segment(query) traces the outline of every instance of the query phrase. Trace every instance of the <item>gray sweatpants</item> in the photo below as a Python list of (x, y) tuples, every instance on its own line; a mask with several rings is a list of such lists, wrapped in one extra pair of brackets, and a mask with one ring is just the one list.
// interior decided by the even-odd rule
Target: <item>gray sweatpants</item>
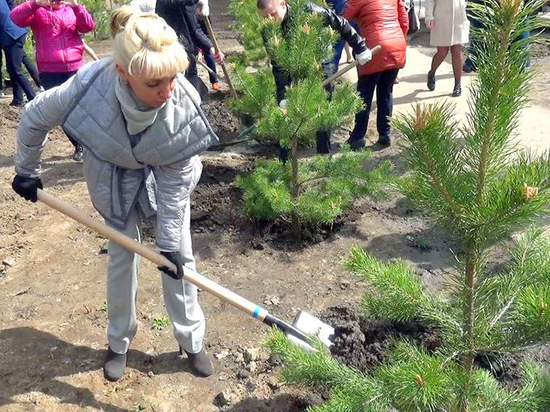
[[(109, 347), (115, 352), (121, 354), (126, 353), (137, 330), (136, 313), (136, 298), (138, 282), (138, 267), (140, 256), (111, 241), (108, 246), (109, 261), (108, 266), (107, 293), (108, 321), (108, 337)], [(174, 328), (174, 334), (181, 347), (190, 353), (197, 353), (201, 351), (203, 338), (205, 331), (205, 321), (203, 312), (197, 300), (197, 287), (189, 282), (181, 280), (176, 280), (160, 272), (162, 280), (163, 292), (165, 305)], [(195, 270), (195, 263), (192, 251), (190, 228), (190, 200), (185, 206), (184, 221), (181, 238), (180, 251), (186, 267)], [(137, 205), (130, 213), (127, 226), (121, 232), (141, 242), (141, 220)]]

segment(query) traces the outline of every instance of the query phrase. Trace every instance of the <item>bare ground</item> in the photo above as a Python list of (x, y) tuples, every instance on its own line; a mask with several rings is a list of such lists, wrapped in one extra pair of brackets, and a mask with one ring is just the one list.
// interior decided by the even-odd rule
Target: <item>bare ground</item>
[[(44, 205), (24, 202), (11, 189), (15, 136), (20, 110), (8, 107), (9, 99), (0, 100), (0, 237), (0, 285), (3, 297), (0, 301), (0, 411), (218, 411), (301, 411), (310, 404), (321, 401), (320, 396), (303, 390), (281, 386), (277, 379), (278, 360), (256, 349), (265, 333), (265, 326), (203, 292), (200, 298), (207, 317), (206, 349), (215, 357), (216, 374), (206, 379), (195, 378), (177, 352), (177, 346), (170, 327), (154, 329), (165, 318), (159, 274), (153, 264), (142, 261), (138, 302), (139, 331), (132, 344), (126, 377), (115, 384), (103, 380), (101, 367), (106, 348), (105, 271), (107, 260), (105, 249), (106, 240)], [(239, 192), (233, 182), (236, 175), (250, 171), (254, 158), (269, 154), (269, 149), (251, 144), (206, 152), (203, 157), (205, 170), (193, 198), (192, 227), (195, 254), (202, 274), (255, 302), (262, 303), (277, 316), (289, 320), (301, 309), (318, 314), (335, 305), (355, 305), (366, 289), (364, 284), (341, 267), (352, 245), (359, 244), (381, 259), (404, 258), (415, 267), (425, 283), (437, 293), (445, 274), (452, 269), (450, 248), (454, 245), (397, 194), (384, 203), (361, 199), (339, 230), (324, 241), (290, 249), (254, 234), (253, 226), (242, 214)], [(79, 165), (70, 160), (71, 145), (57, 129), (52, 134), (44, 155), (44, 187), (52, 194), (99, 218), (90, 203)], [(213, 25), (225, 50), (237, 49), (236, 36), (228, 27), (230, 19), (225, 13), (227, 1), (212, 2)], [(236, 125), (220, 108), (206, 109), (224, 140), (236, 137)], [(548, 95), (550, 70), (541, 70), (533, 98), (543, 106)], [(392, 147), (376, 154), (375, 161), (390, 159), (396, 163), (395, 173), (403, 173), (397, 148)], [(95, 44), (100, 52), (108, 49), (105, 44)], [(341, 130), (336, 139), (344, 140), (346, 132)], [(206, 106), (224, 104), (218, 98)]]

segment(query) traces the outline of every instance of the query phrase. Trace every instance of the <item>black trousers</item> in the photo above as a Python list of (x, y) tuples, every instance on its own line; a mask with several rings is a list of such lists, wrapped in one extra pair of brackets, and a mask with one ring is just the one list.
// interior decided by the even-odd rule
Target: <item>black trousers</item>
[[(44, 72), (39, 73), (40, 80), (45, 90), (47, 90), (62, 84), (74, 75), (78, 71), (73, 71), (71, 72), (58, 72), (54, 73)], [(70, 135), (63, 126), (63, 130), (68, 138), (75, 148), (77, 148), (78, 144), (76, 140)]]
[(26, 35), (23, 35), (12, 43), (4, 47), (6, 58), (6, 67), (11, 79), (13, 83), (13, 99), (12, 103), (17, 104), (23, 103), (23, 93), (25, 93), (29, 101), (35, 97), (35, 94), (29, 81), (23, 73), (22, 70), (22, 64), (24, 52), (23, 47), (26, 39)]
[[(39, 79), (39, 75), (35, 65), (30, 59), (24, 51), (23, 53), (22, 64), (24, 65), (37, 87), (42, 87), (41, 83)], [(3, 63), (3, 53), (0, 48), (0, 91), (2, 91), (4, 86), (4, 82), (2, 76), (2, 70), (1, 70)]]
[(364, 109), (356, 114), (355, 119), (355, 125), (348, 142), (356, 141), (364, 138), (366, 134), (371, 107), (375, 89), (376, 89), (377, 109), (377, 128), (380, 142), (389, 141), (390, 137), (390, 127), (389, 118), (391, 117), (393, 108), (393, 86), (398, 73), (399, 69), (390, 69), (385, 71), (379, 72), (364, 76), (360, 76), (357, 85), (357, 90), (363, 100), (364, 105)]

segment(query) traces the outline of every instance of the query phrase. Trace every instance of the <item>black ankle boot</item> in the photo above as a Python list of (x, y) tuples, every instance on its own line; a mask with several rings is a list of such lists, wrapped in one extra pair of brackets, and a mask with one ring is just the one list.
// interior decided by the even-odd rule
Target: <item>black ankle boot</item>
[(462, 93), (461, 86), (460, 84), (456, 85), (455, 84), (452, 94), (453, 97), (459, 97), (461, 94)]
[(127, 353), (122, 354), (114, 353), (109, 347), (107, 354), (104, 365), (104, 377), (108, 380), (113, 382), (118, 380), (123, 377), (125, 370), (127, 359)]
[(180, 346), (180, 354), (186, 353), (190, 364), (191, 369), (194, 375), (198, 377), (207, 377), (213, 374), (214, 370), (213, 365), (203, 348), (200, 352), (194, 354), (184, 351)]

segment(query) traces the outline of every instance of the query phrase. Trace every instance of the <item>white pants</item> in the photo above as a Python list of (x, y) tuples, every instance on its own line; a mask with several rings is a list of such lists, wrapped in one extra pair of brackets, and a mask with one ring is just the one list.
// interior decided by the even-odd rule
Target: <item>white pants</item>
[[(136, 298), (138, 282), (137, 278), (140, 256), (111, 241), (108, 246), (109, 261), (108, 266), (107, 293), (108, 319), (108, 337), (109, 347), (115, 352), (121, 354), (126, 353), (137, 330), (136, 313)], [(189, 282), (181, 280), (176, 280), (159, 271), (161, 275), (165, 305), (174, 328), (174, 334), (181, 347), (189, 353), (199, 353), (202, 349), (202, 342), (205, 331), (205, 318), (197, 299), (197, 287)], [(184, 221), (181, 237), (180, 251), (186, 267), (195, 270), (195, 263), (192, 251), (190, 228), (190, 199), (185, 206)], [(127, 226), (121, 232), (141, 242), (141, 225), (140, 214), (136, 205), (130, 214)]]

